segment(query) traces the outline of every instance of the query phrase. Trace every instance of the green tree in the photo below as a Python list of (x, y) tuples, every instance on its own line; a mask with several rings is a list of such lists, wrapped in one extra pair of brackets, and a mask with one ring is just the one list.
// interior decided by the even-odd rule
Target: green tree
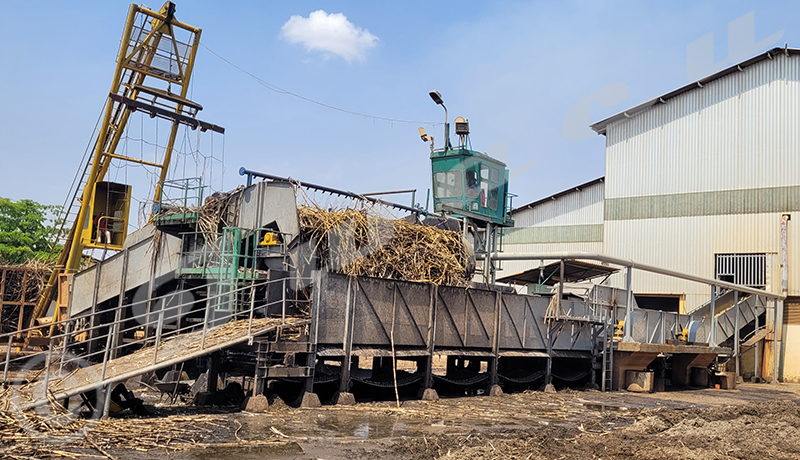
[(25, 199), (16, 201), (6, 198), (0, 198), (0, 262), (8, 264), (21, 264), (35, 258), (48, 258), (50, 254), (49, 248), (50, 238), (54, 233), (53, 218), (59, 207), (40, 204), (32, 200)]

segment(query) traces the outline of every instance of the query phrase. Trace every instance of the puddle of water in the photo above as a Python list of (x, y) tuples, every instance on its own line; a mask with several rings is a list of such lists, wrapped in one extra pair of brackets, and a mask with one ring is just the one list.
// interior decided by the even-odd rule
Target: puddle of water
[(260, 460), (266, 458), (282, 458), (285, 456), (289, 456), (293, 458), (297, 455), (301, 455), (305, 452), (302, 447), (295, 443), (277, 446), (249, 446), (245, 445), (234, 447), (212, 447), (187, 451), (187, 457), (193, 460), (219, 460), (235, 458), (238, 460)]
[(626, 407), (610, 405), (593, 403), (583, 403), (583, 406), (588, 409), (597, 411), (602, 412), (622, 412), (630, 410)]

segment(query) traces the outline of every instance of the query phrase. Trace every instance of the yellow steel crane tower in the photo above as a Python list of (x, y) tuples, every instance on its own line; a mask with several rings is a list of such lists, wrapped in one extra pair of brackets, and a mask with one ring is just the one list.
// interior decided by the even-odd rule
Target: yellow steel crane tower
[[(107, 172), (112, 160), (138, 163), (160, 169), (160, 177), (153, 196), (154, 203), (160, 200), (180, 125), (223, 133), (224, 128), (198, 120), (196, 116), (203, 106), (186, 99), (202, 30), (175, 20), (175, 4), (169, 1), (157, 12), (135, 4), (130, 5), (117, 59), (117, 64), (100, 131), (71, 205), (65, 215), (65, 219), (74, 218), (55, 267), (31, 316), (28, 328), (33, 327), (36, 320), (45, 314), (54, 298), (59, 275), (77, 272), (85, 248), (121, 250), (127, 233), (131, 191), (130, 185), (104, 181)], [(137, 111), (147, 113), (150, 117), (171, 120), (171, 129), (163, 157), (153, 162), (117, 154), (116, 150), (131, 114)]]

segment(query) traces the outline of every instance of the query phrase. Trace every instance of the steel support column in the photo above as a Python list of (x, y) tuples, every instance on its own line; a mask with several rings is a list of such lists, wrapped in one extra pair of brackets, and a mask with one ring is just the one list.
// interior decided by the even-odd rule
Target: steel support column
[(739, 316), (740, 312), (739, 301), (739, 292), (734, 290), (734, 311), (735, 315), (734, 328), (735, 328), (734, 335), (734, 347), (735, 369), (737, 380), (740, 375), (740, 333)]
[(778, 371), (779, 351), (778, 340), (779, 320), (778, 303), (776, 299), (772, 299), (773, 315), (773, 378), (771, 383), (779, 383), (778, 376)]
[(633, 308), (632, 278), (632, 267), (626, 267), (626, 309), (624, 325), (623, 341), (628, 342), (633, 342), (632, 333), (632, 327), (631, 320)]
[(709, 340), (711, 346), (717, 346), (716, 337), (716, 314), (715, 310), (716, 294), (716, 288), (713, 284), (711, 287), (710, 312), (710, 322), (711, 330)]

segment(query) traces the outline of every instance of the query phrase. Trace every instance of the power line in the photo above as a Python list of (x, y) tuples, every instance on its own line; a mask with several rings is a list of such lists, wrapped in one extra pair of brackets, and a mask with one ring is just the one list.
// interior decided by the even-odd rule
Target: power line
[(230, 61), (214, 51), (203, 43), (200, 43), (201, 46), (220, 59), (233, 67), (246, 74), (268, 89), (276, 93), (289, 95), (314, 104), (327, 108), (352, 115), (379, 120), (400, 123), (435, 126), (441, 124), (440, 122), (418, 121), (398, 119), (371, 115), (348, 110), (334, 106), (308, 98), (270, 83), (251, 73)]

